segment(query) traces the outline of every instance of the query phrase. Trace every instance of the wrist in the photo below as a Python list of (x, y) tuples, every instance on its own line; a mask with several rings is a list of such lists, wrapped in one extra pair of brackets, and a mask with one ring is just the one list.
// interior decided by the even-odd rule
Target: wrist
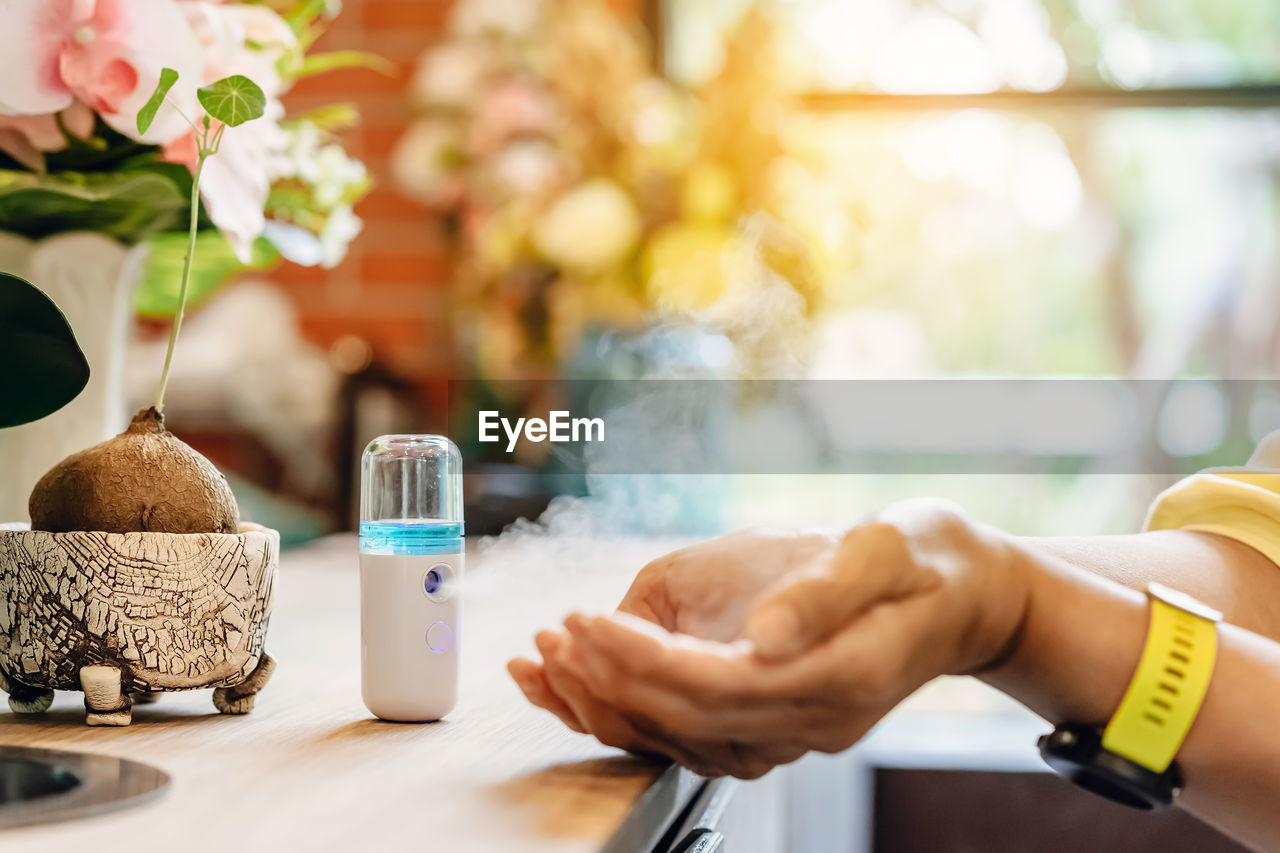
[(973, 624), (965, 632), (971, 642), (963, 643), (958, 673), (977, 675), (1000, 668), (1018, 654), (1031, 605), (1034, 574), (1032, 567), (1024, 558), (1013, 536), (997, 528), (974, 524), (973, 538), (981, 547), (975, 559), (975, 568), (983, 579), (978, 593), (977, 608)]
[(1013, 543), (1013, 560), (1025, 584), (1026, 600), (1021, 622), (1006, 646), (1005, 655), (977, 674), (984, 681), (1018, 699), (1051, 722), (1071, 721), (1103, 725), (1111, 718), (1131, 680), (1145, 641), (1147, 625), (1147, 599), (1140, 593), (1103, 580), (1061, 562), (1035, 548)]
[[(863, 544), (871, 531), (880, 530), (886, 543), (878, 562), (901, 562), (900, 582), (888, 598), (902, 598), (915, 594), (933, 595), (937, 614), (928, 637), (922, 638), (920, 651), (933, 674), (976, 674), (996, 665), (1016, 648), (1029, 603), (1028, 569), (1015, 538), (1003, 530), (971, 520), (958, 507), (943, 501), (918, 499), (891, 505), (870, 522), (856, 528), (849, 534)], [(858, 552), (855, 562), (866, 560), (866, 555)]]

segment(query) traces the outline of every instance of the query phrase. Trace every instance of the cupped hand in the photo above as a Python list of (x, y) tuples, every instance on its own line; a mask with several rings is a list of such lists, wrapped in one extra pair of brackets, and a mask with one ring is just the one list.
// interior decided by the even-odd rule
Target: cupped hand
[[(776, 580), (766, 594), (748, 603), (737, 637), (695, 638), (679, 631), (680, 626), (621, 613), (612, 616), (572, 617), (566, 622), (567, 633), (539, 637), (546, 667), (541, 668), (547, 703), (562, 702), (562, 719), (610, 744), (637, 751), (662, 753), (704, 774), (753, 778), (812, 749), (831, 753), (849, 747), (897, 703), (937, 674), (975, 671), (996, 662), (1016, 640), (1026, 601), (1026, 584), (1016, 550), (1002, 534), (970, 522), (949, 506), (932, 501), (900, 504), (850, 531), (832, 553)], [(522, 665), (512, 665), (518, 681), (527, 674)]]
[[(812, 569), (834, 554), (843, 532), (831, 530), (777, 530), (752, 528), (681, 549), (658, 558), (640, 570), (617, 610), (644, 619), (670, 632), (724, 642), (741, 638), (750, 606), (780, 579)], [(547, 668), (541, 663), (518, 657), (507, 667), (530, 702), (553, 713), (574, 731), (587, 732), (587, 726), (574, 705), (594, 719), (600, 715), (588, 712), (580, 683), (560, 667)], [(544, 662), (553, 660), (568, 638), (562, 631), (543, 631), (535, 640)], [(580, 697), (572, 704), (569, 696)]]
[(804, 572), (820, 570), (836, 551), (844, 531), (750, 528), (678, 550), (654, 560), (641, 569), (620, 604), (617, 611), (643, 618), (671, 632), (727, 643), (742, 637), (750, 607), (778, 582)]

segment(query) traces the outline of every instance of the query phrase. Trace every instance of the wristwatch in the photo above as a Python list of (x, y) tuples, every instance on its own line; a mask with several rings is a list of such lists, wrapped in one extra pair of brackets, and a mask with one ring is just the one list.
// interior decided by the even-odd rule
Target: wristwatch
[(1051, 768), (1079, 786), (1110, 799), (1139, 809), (1150, 810), (1169, 807), (1183, 787), (1183, 778), (1174, 759), (1198, 713), (1210, 681), (1216, 656), (1217, 626), (1223, 615), (1184, 593), (1153, 583), (1146, 588), (1151, 607), (1147, 638), (1137, 670), (1117, 710), (1104, 730), (1087, 724), (1064, 723), (1038, 740), (1041, 755)]

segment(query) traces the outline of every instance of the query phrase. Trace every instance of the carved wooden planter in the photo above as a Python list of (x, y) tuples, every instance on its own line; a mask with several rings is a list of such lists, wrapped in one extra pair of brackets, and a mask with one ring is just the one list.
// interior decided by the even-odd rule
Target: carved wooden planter
[(131, 720), (131, 694), (150, 699), (160, 692), (216, 687), (212, 701), (221, 713), (248, 713), (275, 664), (264, 650), (279, 552), (278, 533), (255, 525), (242, 525), (239, 534), (201, 534), (65, 532), (0, 529), (0, 688), (9, 692), (10, 708), (19, 713), (40, 713), (49, 707), (55, 689), (85, 691), (86, 722), (91, 725), (128, 725)]

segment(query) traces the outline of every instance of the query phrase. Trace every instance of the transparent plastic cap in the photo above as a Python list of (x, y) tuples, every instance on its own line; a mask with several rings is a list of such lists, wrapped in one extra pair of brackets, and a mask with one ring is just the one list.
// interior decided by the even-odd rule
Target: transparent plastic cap
[(361, 465), (360, 530), (361, 550), (372, 553), (412, 553), (421, 548), (427, 548), (421, 553), (439, 553), (440, 548), (460, 547), (463, 529), (462, 460), (458, 448), (446, 437), (435, 435), (384, 435), (372, 441), (363, 453)]

